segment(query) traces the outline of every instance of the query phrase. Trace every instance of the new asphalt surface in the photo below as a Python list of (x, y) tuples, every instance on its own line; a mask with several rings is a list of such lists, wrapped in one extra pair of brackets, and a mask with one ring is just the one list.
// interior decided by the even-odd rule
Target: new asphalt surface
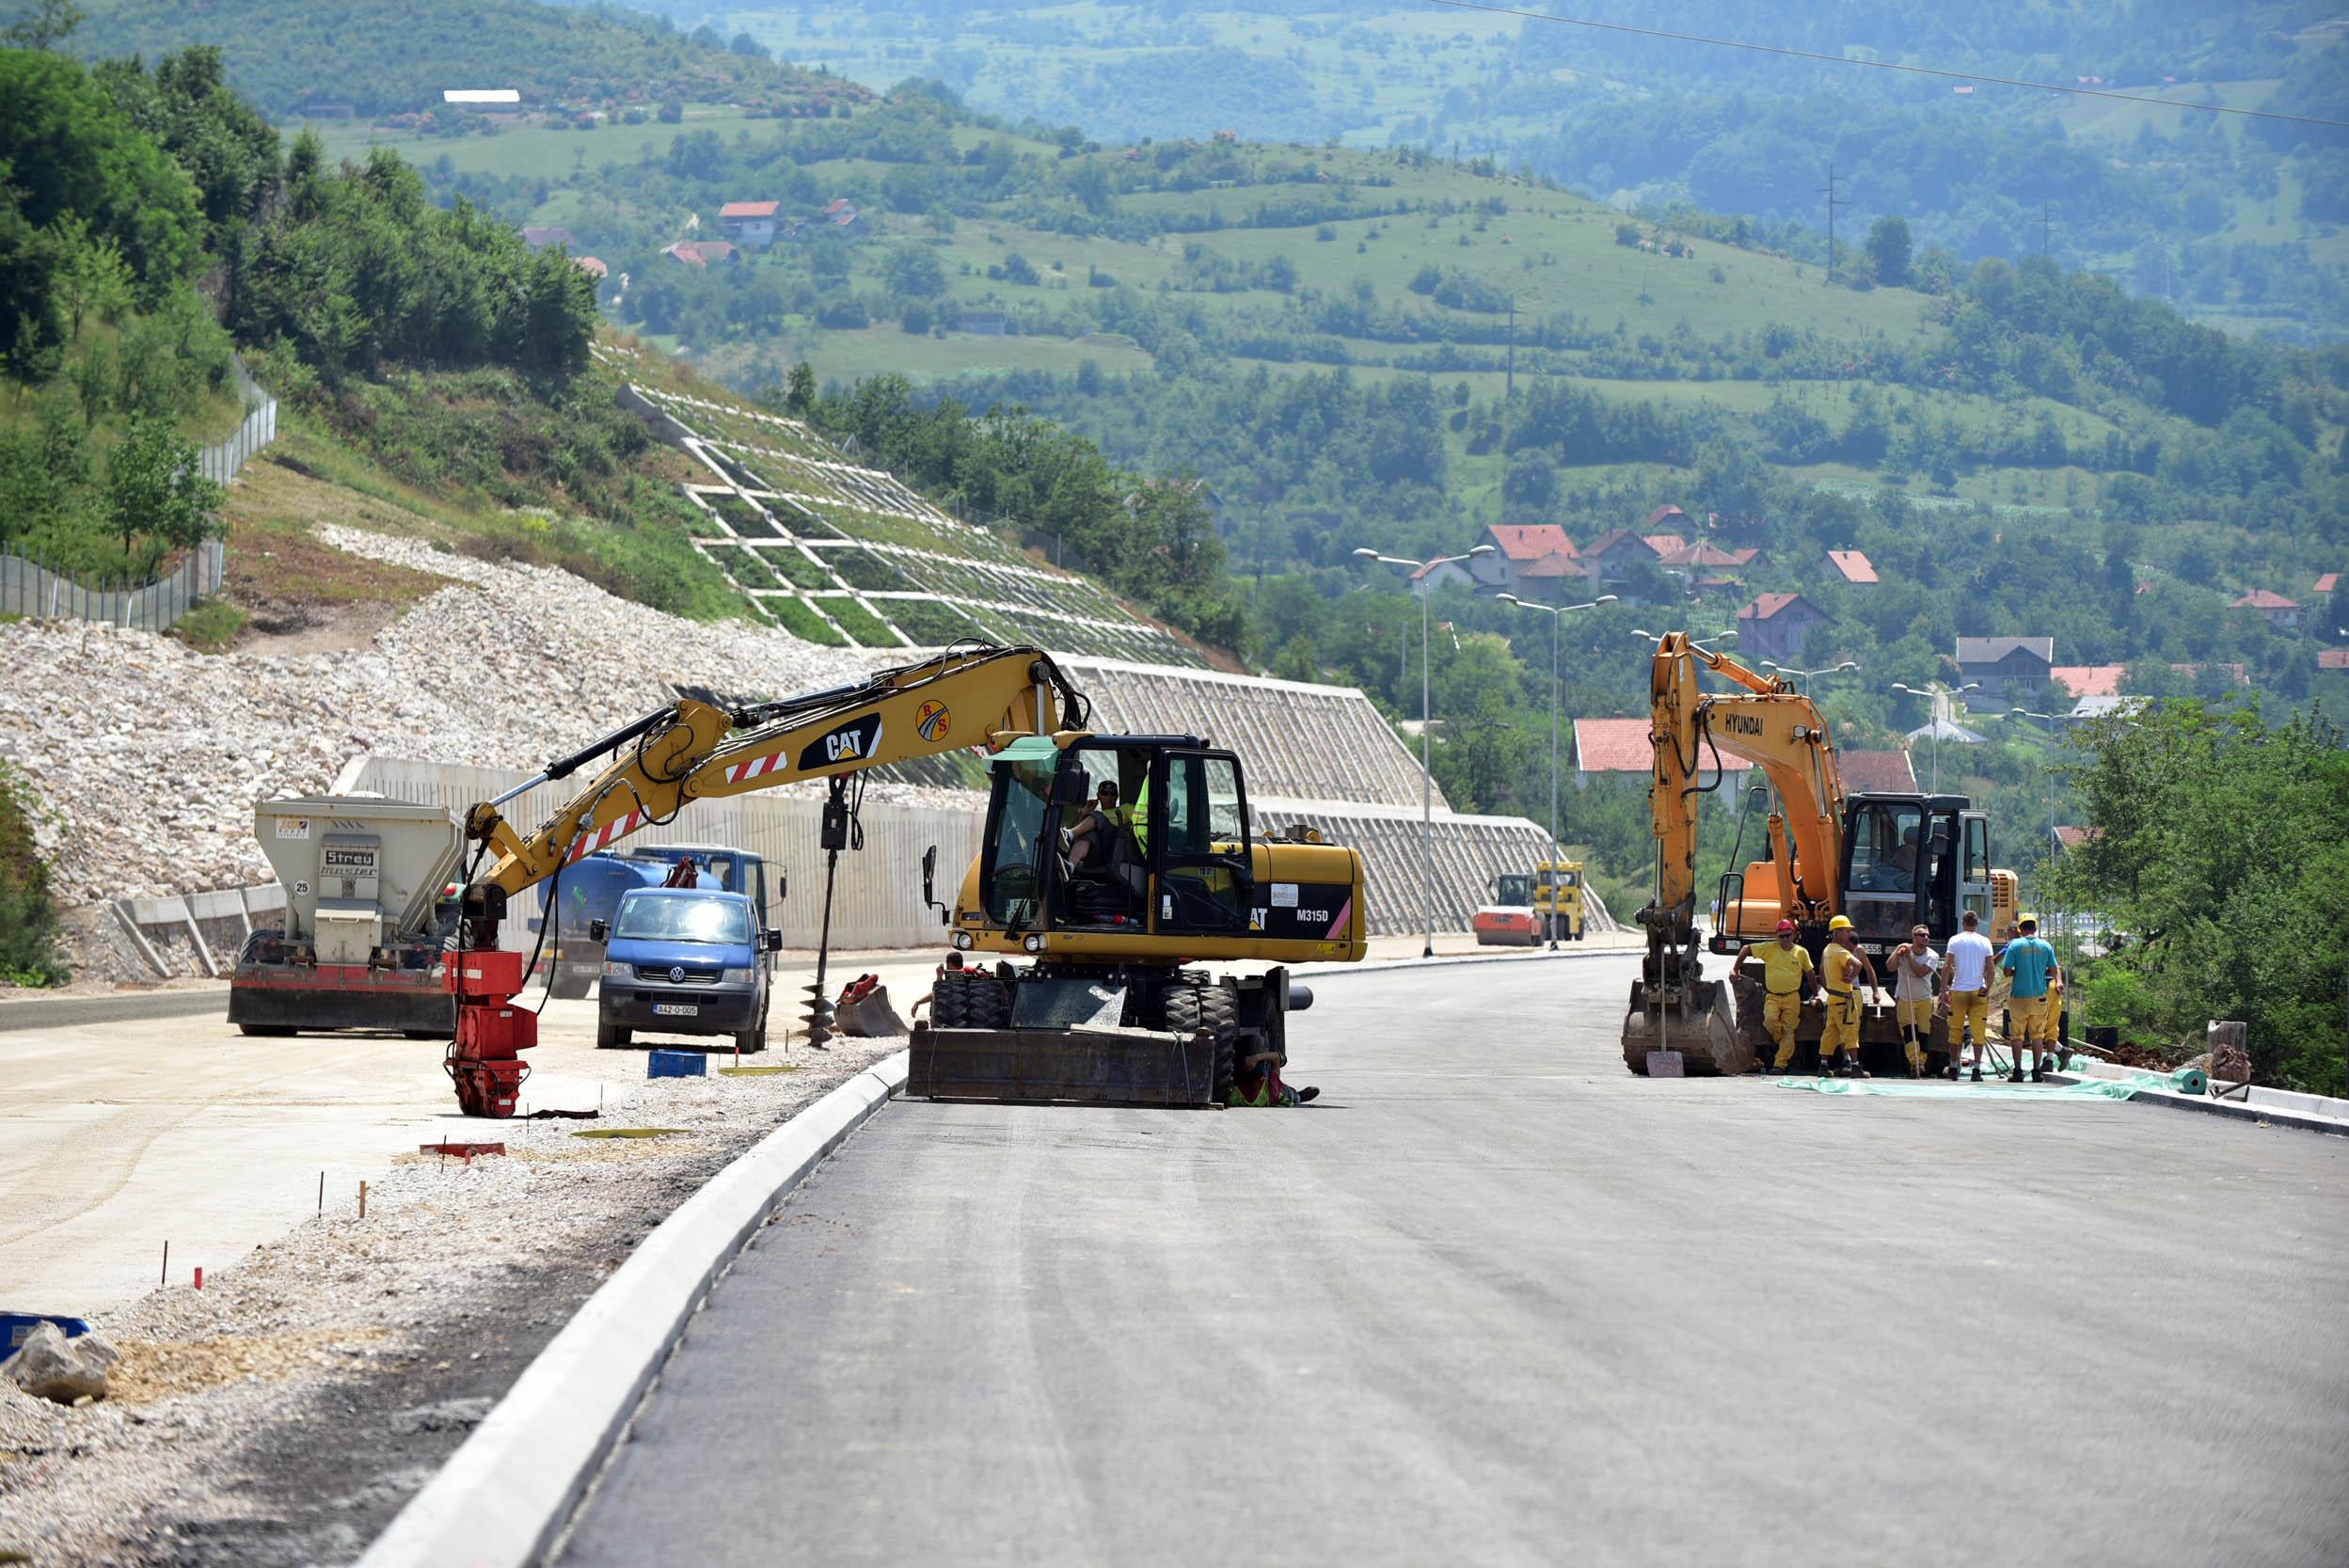
[(1294, 1079), (1325, 1090), (1302, 1112), (1159, 1112), (893, 1103), (804, 1184), (713, 1292), (573, 1527), (565, 1564), (969, 1563), (2316, 1563), (2349, 1557), (2349, 1141), (2101, 1101), (1820, 1096), (1763, 1081), (1644, 1081), (1625, 1073), (1614, 1043), (1631, 965), (1609, 958), (1325, 977), (1294, 1034)]

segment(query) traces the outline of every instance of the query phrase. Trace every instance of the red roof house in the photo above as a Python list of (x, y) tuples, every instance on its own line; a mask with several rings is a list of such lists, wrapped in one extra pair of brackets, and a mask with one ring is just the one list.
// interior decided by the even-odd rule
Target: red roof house
[[(1652, 775), (1654, 760), (1650, 720), (1643, 718), (1575, 719), (1574, 752), (1579, 782), (1586, 783), (1594, 776), (1633, 776), (1644, 780)], [(1754, 767), (1750, 761), (1722, 751), (1720, 754), (1721, 771), (1732, 773), (1741, 772)], [(1706, 747), (1701, 752), (1701, 774), (1713, 774), (1713, 748)]]
[(2319, 594), (2330, 594), (2335, 591), (2339, 580), (2339, 574), (2335, 572), (2327, 572), (2318, 577), (2313, 585), (2313, 592)]
[(661, 254), (685, 264), (705, 268), (711, 263), (727, 264), (738, 260), (738, 252), (734, 245), (725, 241), (677, 242), (664, 248)]
[(2301, 608), (2296, 602), (2267, 589), (2255, 589), (2245, 594), (2232, 603), (2231, 608), (2251, 610), (2278, 629), (2294, 629), (2299, 624)]
[(1832, 619), (1825, 612), (1796, 593), (1765, 593), (1737, 612), (1741, 653), (1788, 663), (1799, 657), (1810, 631)]
[(2349, 647), (2323, 649), (2318, 653), (2316, 662), (2320, 670), (2349, 671)]
[(1825, 553), (1828, 568), (1848, 583), (1854, 585), (1875, 585), (1880, 581), (1876, 569), (1862, 551), (1830, 549)]
[(1551, 556), (1563, 556), (1572, 561), (1579, 552), (1563, 529), (1556, 524), (1505, 525), (1488, 526), (1479, 542), (1493, 546), (1491, 554), (1472, 559), (1469, 567), (1479, 581), (1493, 587), (1507, 588), (1532, 564)]
[(1847, 790), (1895, 793), (1915, 792), (1917, 782), (1909, 752), (1901, 750), (1884, 751), (1838, 751), (1837, 763)]
[(2125, 673), (2125, 664), (2113, 664), (2051, 667), (2049, 679), (2061, 682), (2074, 698), (2119, 696), (2119, 688)]

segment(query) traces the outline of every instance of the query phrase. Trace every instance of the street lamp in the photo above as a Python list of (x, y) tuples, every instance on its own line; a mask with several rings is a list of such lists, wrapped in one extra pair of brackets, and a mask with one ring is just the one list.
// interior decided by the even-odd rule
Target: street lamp
[(1931, 792), (1938, 794), (1938, 751), (1944, 706), (1954, 711), (1954, 698), (1979, 689), (1979, 683), (1970, 683), (1955, 689), (1919, 689), (1897, 682), (1892, 685), (1893, 689), (1927, 699), (1928, 704), (1928, 727), (1933, 737)]
[(1780, 676), (1789, 678), (1796, 683), (1798, 691), (1805, 689), (1804, 684), (1811, 678), (1824, 674), (1858, 672), (1861, 667), (1856, 661), (1847, 660), (1816, 670), (1799, 670), (1780, 664), (1773, 660), (1761, 660), (1763, 667)]
[[(1422, 710), (1423, 853), (1422, 874), (1424, 927), (1423, 958), (1433, 956), (1432, 701), (1429, 673), (1432, 657), (1429, 613), (1429, 586), (1419, 594), (1422, 609)], [(1369, 547), (1358, 547), (1352, 552), (1356, 559), (1413, 568), (1415, 576), (1444, 564), (1458, 562), (1495, 553), (1492, 545), (1481, 544), (1460, 555), (1436, 557), (1424, 562), (1387, 555)]]
[(1495, 598), (1524, 610), (1540, 611), (1548, 615), (1552, 623), (1551, 694), (1552, 698), (1552, 742), (1550, 761), (1549, 825), (1551, 829), (1552, 896), (1550, 912), (1547, 918), (1549, 950), (1557, 949), (1555, 880), (1557, 864), (1562, 859), (1559, 830), (1560, 700), (1559, 654), (1559, 627), (1564, 614), (1617, 601), (1617, 595), (1605, 594), (1586, 603), (1561, 607), (1552, 607), (1526, 600), (1508, 593), (1500, 593)]
[[(1706, 634), (1692, 633), (1687, 634), (1692, 643), (1701, 646), (1706, 643), (1723, 645), (1738, 641), (1738, 633), (1734, 629), (1728, 629), (1717, 634)], [(1642, 628), (1633, 628), (1632, 635), (1652, 643), (1659, 643), (1662, 640), (1660, 636)]]

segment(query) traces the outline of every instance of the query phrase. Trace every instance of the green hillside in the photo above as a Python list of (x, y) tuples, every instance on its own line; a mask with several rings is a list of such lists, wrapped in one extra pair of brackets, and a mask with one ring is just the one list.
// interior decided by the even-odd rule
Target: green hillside
[(86, 59), (160, 55), (196, 42), (219, 47), (236, 89), (273, 117), (292, 116), (309, 106), (371, 117), (435, 115), (458, 131), (482, 123), (467, 111), (442, 112), (443, 90), (512, 87), (521, 92), (523, 112), (535, 115), (636, 109), (647, 117), (667, 100), (724, 102), (765, 115), (827, 114), (870, 97), (861, 87), (777, 64), (747, 39), (738, 50), (711, 32), (690, 33), (618, 7), (577, 8), (512, 0), (459, 5), (448, 0), (405, 0), (399, 5), (285, 5), (267, 0), (214, 0), (194, 7), (173, 0), (89, 0), (71, 46)]

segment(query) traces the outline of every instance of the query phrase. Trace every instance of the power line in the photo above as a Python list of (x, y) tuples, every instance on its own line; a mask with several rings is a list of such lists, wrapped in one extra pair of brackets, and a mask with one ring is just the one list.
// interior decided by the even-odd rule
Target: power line
[(2079, 86), (2032, 81), (1903, 63), (1870, 59), (1522, 9), (1473, 0), (1424, 0), (1431, 5), (1657, 39), (1694, 43), (1841, 65), (2109, 100), (2131, 103), (2197, 110), (2334, 129), (2349, 129), (2349, 121), (2202, 102), (2173, 100)]

